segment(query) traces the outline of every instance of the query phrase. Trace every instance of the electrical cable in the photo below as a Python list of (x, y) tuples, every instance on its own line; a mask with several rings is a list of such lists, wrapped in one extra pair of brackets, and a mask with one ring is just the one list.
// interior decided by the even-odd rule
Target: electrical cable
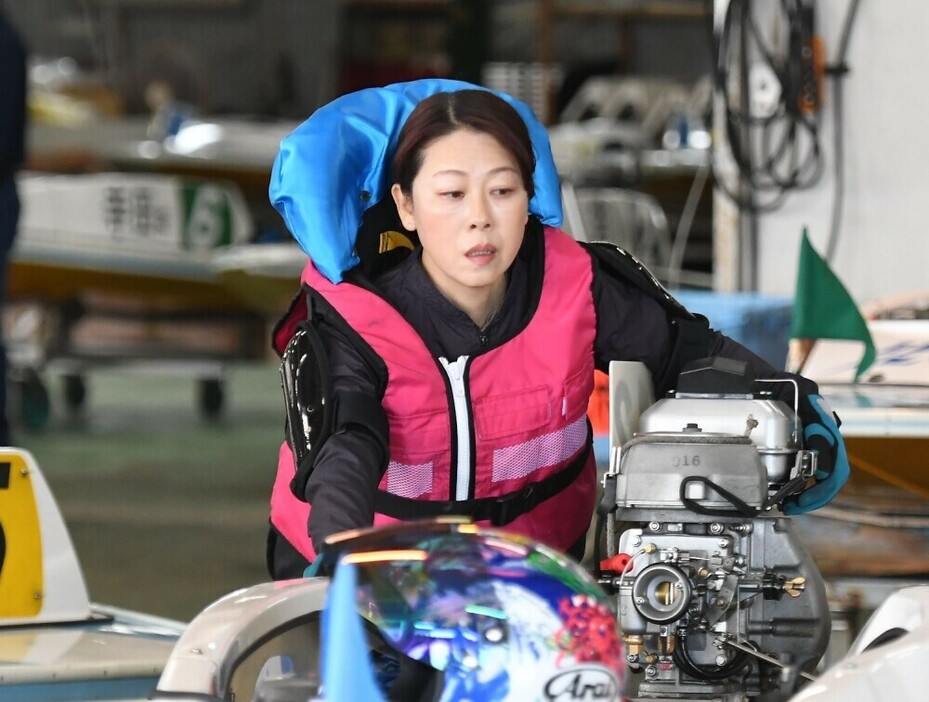
[(668, 286), (673, 289), (680, 286), (683, 268), (684, 254), (697, 210), (710, 170), (710, 164), (699, 166), (691, 185), (674, 236), (668, 267)]
[(730, 661), (721, 666), (717, 665), (708, 666), (700, 664), (693, 660), (687, 647), (687, 636), (682, 634), (679, 638), (679, 644), (672, 654), (674, 662), (682, 671), (692, 678), (705, 681), (722, 681), (734, 676), (743, 670), (750, 662), (748, 655), (745, 651), (739, 650)]
[[(718, 186), (741, 210), (753, 213), (769, 212), (780, 207), (789, 191), (813, 187), (823, 173), (823, 161), (819, 138), (819, 114), (803, 110), (801, 99), (808, 49), (812, 39), (812, 30), (805, 18), (804, 0), (781, 0), (779, 14), (788, 28), (786, 46), (779, 49), (765, 41), (751, 0), (730, 0), (718, 30), (714, 34), (716, 61), (715, 84), (723, 103), (726, 140), (744, 188), (744, 192), (735, 192), (718, 173), (715, 179)], [(776, 105), (765, 115), (754, 114), (750, 107), (748, 74), (750, 54), (756, 55), (778, 83), (780, 94)], [(742, 106), (733, 105), (730, 83), (732, 70), (738, 70)]]
[(850, 38), (861, 0), (851, 0), (843, 25), (839, 41), (839, 46), (834, 65), (827, 69), (827, 73), (833, 80), (833, 103), (834, 125), (833, 143), (834, 188), (833, 204), (829, 234), (824, 259), (831, 264), (837, 246), (844, 204), (845, 185), (844, 162), (844, 138), (843, 83), (848, 71), (846, 60)]

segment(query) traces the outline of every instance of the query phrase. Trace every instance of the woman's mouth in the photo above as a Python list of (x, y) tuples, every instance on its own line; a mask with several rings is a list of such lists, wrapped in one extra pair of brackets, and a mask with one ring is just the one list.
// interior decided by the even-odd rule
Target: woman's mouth
[(496, 248), (488, 244), (483, 244), (472, 247), (465, 255), (470, 259), (476, 262), (487, 262), (492, 259), (496, 252)]

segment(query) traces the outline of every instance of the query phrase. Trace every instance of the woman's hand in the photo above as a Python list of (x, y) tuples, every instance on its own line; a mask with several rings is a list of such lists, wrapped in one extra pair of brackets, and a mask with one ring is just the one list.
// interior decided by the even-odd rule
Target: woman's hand
[(822, 397), (814, 394), (801, 399), (800, 417), (803, 424), (803, 432), (806, 448), (818, 451), (817, 471), (814, 476), (815, 484), (796, 496), (785, 501), (784, 510), (785, 514), (801, 514), (815, 510), (829, 503), (849, 478), (850, 468), (844, 442), (839, 429), (839, 420)]

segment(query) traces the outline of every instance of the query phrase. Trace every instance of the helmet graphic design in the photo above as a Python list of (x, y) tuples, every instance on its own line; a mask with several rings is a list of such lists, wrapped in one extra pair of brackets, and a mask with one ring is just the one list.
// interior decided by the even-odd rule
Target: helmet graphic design
[(369, 624), (368, 641), (378, 681), (387, 699), (408, 702), (552, 702), (621, 700), (625, 659), (616, 617), (609, 600), (592, 577), (571, 559), (532, 540), (503, 531), (455, 521), (429, 521), (383, 527), (340, 535), (327, 544), (326, 557), (335, 557), (339, 567), (351, 563), (357, 570), (356, 601), (359, 613)]

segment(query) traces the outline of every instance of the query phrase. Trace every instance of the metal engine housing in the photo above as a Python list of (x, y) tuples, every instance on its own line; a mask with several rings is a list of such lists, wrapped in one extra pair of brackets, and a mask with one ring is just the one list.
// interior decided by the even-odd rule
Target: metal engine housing
[(808, 469), (813, 457), (799, 447), (796, 414), (785, 404), (767, 398), (706, 396), (664, 399), (651, 406), (639, 420), (639, 432), (612, 454), (612, 465), (603, 482), (608, 496), (615, 494), (614, 521), (608, 521), (607, 550), (614, 558), (602, 581), (616, 591), (619, 620), (626, 639), (628, 661), (640, 683), (633, 699), (714, 700), (733, 702), (750, 699), (770, 701), (786, 699), (795, 691), (799, 676), (807, 677), (826, 650), (831, 627), (825, 585), (812, 559), (792, 531), (790, 522), (769, 499), (792, 477)]

